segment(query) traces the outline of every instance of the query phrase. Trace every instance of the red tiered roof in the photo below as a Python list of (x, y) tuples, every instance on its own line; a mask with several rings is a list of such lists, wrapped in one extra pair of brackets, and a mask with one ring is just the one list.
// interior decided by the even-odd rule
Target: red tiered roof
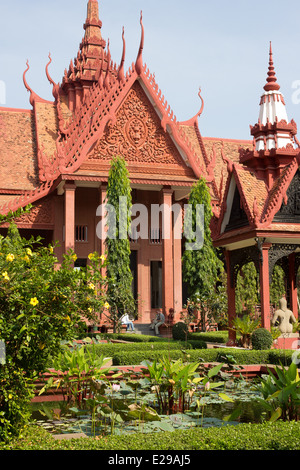
[[(29, 67), (24, 72), (24, 84), (30, 95), (31, 110), (19, 111), (0, 108), (0, 122), (1, 180), (4, 187), (0, 189), (0, 212), (4, 213), (33, 202), (47, 195), (56, 188), (60, 181), (70, 179), (107, 180), (108, 172), (107, 160), (111, 151), (123, 154), (127, 160), (132, 182), (175, 184), (189, 187), (201, 176), (205, 177), (210, 186), (213, 202), (217, 205), (223, 193), (227, 163), (221, 158), (220, 145), (232, 159), (237, 158), (238, 146), (244, 147), (248, 142), (202, 138), (197, 121), (203, 111), (204, 103), (200, 93), (201, 109), (190, 121), (179, 122), (157, 84), (154, 76), (143, 62), (144, 28), (141, 14), (141, 38), (136, 60), (125, 73), (124, 67), (126, 44), (123, 30), (123, 50), (121, 62), (118, 66), (112, 61), (109, 46), (102, 37), (98, 0), (88, 0), (87, 17), (84, 25), (85, 33), (76, 58), (65, 71), (61, 86), (52, 80), (49, 70), (52, 60), (50, 54), (46, 69), (46, 75), (52, 87), (54, 102), (43, 100), (30, 87), (26, 78)], [(129, 111), (129, 97), (133, 98), (135, 109), (127, 124), (124, 117)]]

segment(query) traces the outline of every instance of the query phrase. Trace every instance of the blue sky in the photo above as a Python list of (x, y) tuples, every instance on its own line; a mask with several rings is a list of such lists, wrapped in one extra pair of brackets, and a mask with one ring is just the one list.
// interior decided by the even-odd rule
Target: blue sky
[[(126, 66), (135, 61), (140, 41), (140, 30), (139, 17), (142, 9), (145, 29), (145, 44), (143, 58), (156, 80), (178, 120), (184, 121), (195, 115), (200, 108), (198, 90), (200, 85), (205, 103), (204, 112), (199, 121), (200, 130), (203, 136), (240, 139), (250, 139), (249, 125), (257, 122), (259, 111), (259, 101), (267, 76), (269, 42), (272, 41), (275, 66), (279, 84), (285, 97), (289, 119), (293, 119), (300, 125), (300, 105), (293, 100), (293, 83), (300, 79), (300, 30), (299, 26), (300, 10), (300, 0), (266, 0), (262, 2), (258, 0), (213, 0), (209, 1), (184, 0), (99, 0), (103, 39), (109, 39), (113, 61), (119, 63), (122, 51), (122, 26), (125, 30), (127, 53)], [(54, 80), (61, 83), (64, 70), (75, 56), (84, 33), (83, 26), (86, 16), (87, 0), (15, 0), (11, 2), (0, 0), (0, 81), (6, 84), (6, 107), (30, 108), (28, 94), (23, 85), (22, 77), (28, 58), (31, 68), (27, 75), (28, 82), (36, 93), (46, 99), (52, 99), (51, 88), (45, 76), (45, 67), (50, 51), (53, 61), (49, 70)]]

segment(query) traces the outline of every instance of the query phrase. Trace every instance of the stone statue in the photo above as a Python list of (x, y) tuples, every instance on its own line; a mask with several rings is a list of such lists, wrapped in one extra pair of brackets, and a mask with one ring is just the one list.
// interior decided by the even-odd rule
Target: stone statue
[(297, 321), (292, 311), (287, 308), (287, 302), (285, 298), (281, 298), (279, 302), (279, 310), (275, 311), (272, 323), (274, 326), (276, 322), (280, 322), (279, 323), (278, 327), (282, 334), (292, 333), (293, 331), (293, 324)]

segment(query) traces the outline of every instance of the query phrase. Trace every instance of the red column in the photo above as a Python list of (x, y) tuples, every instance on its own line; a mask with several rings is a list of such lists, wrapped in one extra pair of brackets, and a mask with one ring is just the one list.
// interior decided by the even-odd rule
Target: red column
[(227, 345), (230, 346), (235, 345), (236, 341), (236, 331), (232, 329), (233, 325), (233, 321), (236, 316), (236, 309), (235, 286), (235, 278), (231, 279), (230, 258), (230, 251), (226, 250), (225, 253), (225, 258), (227, 274), (227, 291), (228, 313), (228, 324), (229, 328), (228, 333), (228, 340)]
[(295, 261), (295, 253), (292, 253), (289, 257), (289, 268), (290, 298), (290, 304), (291, 302), (290, 308), (293, 312), (294, 315), (297, 320), (298, 318), (298, 306), (297, 287), (296, 282)]
[(73, 183), (66, 183), (64, 187), (65, 193), (65, 222), (65, 253), (70, 249), (75, 250), (75, 197), (76, 185)]
[(180, 313), (182, 310), (182, 237), (179, 238), (179, 234), (182, 235), (182, 209), (179, 214), (175, 214), (174, 217), (173, 245), (174, 271), (174, 315), (175, 321), (180, 321)]
[(270, 285), (269, 274), (269, 250), (273, 244), (268, 243), (262, 244), (262, 260), (260, 264), (260, 286), (261, 308), (261, 319), (262, 327), (270, 330), (270, 288), (269, 283)]
[(166, 210), (165, 215), (162, 219), (163, 255), (163, 301), (164, 311), (166, 315), (168, 315), (169, 309), (174, 307), (174, 275), (173, 271), (174, 267), (173, 256), (173, 241), (172, 218), (171, 205), (172, 207), (172, 199), (173, 191), (169, 189), (163, 189), (162, 192), (163, 200), (163, 204), (169, 207), (170, 211)]

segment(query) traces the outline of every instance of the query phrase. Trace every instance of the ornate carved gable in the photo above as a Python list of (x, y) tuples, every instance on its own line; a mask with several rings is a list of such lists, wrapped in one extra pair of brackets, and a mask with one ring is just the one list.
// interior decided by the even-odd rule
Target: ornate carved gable
[(128, 165), (129, 171), (135, 173), (151, 173), (175, 175), (182, 175), (190, 177), (194, 176), (192, 169), (186, 164), (173, 142), (169, 134), (163, 130), (160, 120), (155, 110), (137, 80), (130, 90), (115, 116), (106, 127), (103, 137), (97, 143), (89, 155), (87, 160), (81, 167), (81, 169), (90, 169), (102, 171), (108, 168), (111, 159), (115, 156), (120, 156), (124, 157)]
[(298, 169), (287, 191), (286, 196), (283, 200), (282, 206), (275, 216), (272, 222), (295, 223), (300, 223), (300, 172)]

